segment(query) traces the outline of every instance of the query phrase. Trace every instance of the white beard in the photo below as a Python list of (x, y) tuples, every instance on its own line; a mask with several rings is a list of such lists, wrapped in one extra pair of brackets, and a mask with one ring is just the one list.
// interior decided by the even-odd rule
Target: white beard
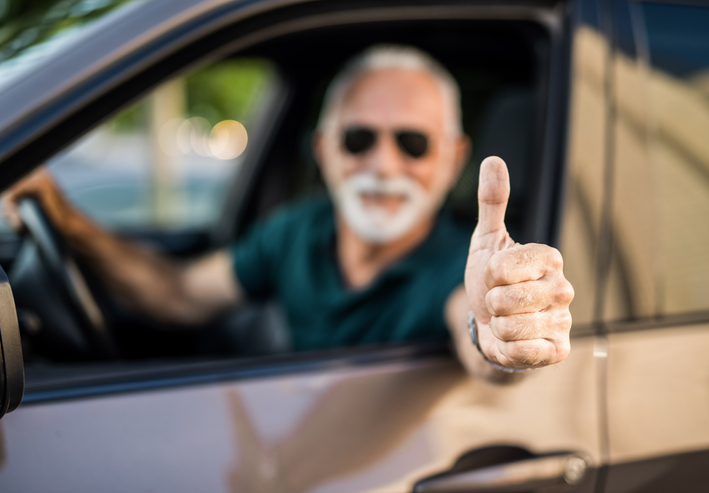
[[(340, 184), (334, 192), (335, 205), (346, 222), (359, 237), (373, 244), (383, 244), (399, 239), (409, 232), (426, 217), (428, 217), (437, 209), (438, 203), (416, 180), (408, 177), (400, 177), (389, 179), (383, 179), (370, 172), (360, 172), (350, 177)], [(395, 212), (390, 212), (386, 208), (373, 205), (365, 205), (361, 194), (391, 194), (405, 198)]]

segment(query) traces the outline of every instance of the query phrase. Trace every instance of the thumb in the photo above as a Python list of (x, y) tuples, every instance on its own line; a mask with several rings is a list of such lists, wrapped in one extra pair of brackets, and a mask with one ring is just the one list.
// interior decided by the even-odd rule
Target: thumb
[(482, 161), (480, 170), (478, 194), (479, 210), (478, 224), (475, 232), (480, 235), (498, 231), (505, 230), (504, 217), (510, 193), (510, 184), (508, 171), (505, 162), (497, 156), (491, 156)]

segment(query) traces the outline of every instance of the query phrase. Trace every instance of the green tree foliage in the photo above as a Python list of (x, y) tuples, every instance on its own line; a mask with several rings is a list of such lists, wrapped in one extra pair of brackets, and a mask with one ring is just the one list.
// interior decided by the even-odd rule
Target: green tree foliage
[(85, 24), (100, 17), (119, 6), (132, 0), (0, 0), (0, 61), (16, 56), (32, 46), (42, 43), (71, 28)]
[[(240, 58), (224, 60), (209, 66), (186, 77), (184, 86), (186, 94), (186, 118), (197, 116), (205, 118), (212, 126), (223, 120), (236, 120), (247, 126), (249, 122), (254, 105), (257, 105), (264, 90), (272, 81), (274, 69), (268, 61), (260, 59)], [(147, 101), (143, 100), (120, 113), (110, 123), (112, 131), (120, 132), (133, 132), (147, 124)]]
[(186, 82), (188, 116), (200, 116), (207, 119), (213, 125), (223, 120), (231, 119), (247, 123), (251, 107), (273, 76), (270, 64), (264, 60), (254, 59), (233, 59), (214, 64), (187, 77)]
[[(103, 16), (116, 8), (133, 0), (0, 0), (0, 61), (20, 56), (24, 51), (58, 37)], [(187, 116), (200, 116), (205, 118), (213, 125), (225, 119), (233, 119), (246, 123), (250, 109), (273, 74), (271, 66), (265, 61), (254, 59), (233, 59), (214, 64), (187, 77), (185, 83), (186, 90)], [(122, 112), (110, 124), (115, 131), (131, 131), (143, 126), (147, 116), (145, 103), (139, 103)]]

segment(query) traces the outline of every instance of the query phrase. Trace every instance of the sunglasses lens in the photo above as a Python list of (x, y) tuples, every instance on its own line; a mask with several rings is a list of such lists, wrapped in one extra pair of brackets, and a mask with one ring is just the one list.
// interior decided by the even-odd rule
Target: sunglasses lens
[(361, 128), (352, 128), (354, 129), (349, 129), (344, 132), (344, 147), (350, 154), (359, 154), (369, 149), (373, 146), (376, 137), (374, 132), (372, 130)]
[(411, 131), (404, 131), (397, 133), (396, 138), (399, 145), (402, 150), (414, 158), (420, 158), (425, 155), (428, 150), (428, 146), (429, 144), (427, 136), (419, 132)]

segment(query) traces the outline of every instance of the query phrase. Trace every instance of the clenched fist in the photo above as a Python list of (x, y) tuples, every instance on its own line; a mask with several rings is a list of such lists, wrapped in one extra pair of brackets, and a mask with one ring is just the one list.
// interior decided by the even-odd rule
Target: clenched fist
[(488, 359), (506, 367), (518, 369), (537, 368), (557, 363), (565, 359), (570, 351), (569, 335), (571, 326), (570, 304), (574, 296), (573, 288), (562, 272), (563, 260), (558, 250), (543, 244), (517, 244), (510, 237), (505, 227), (504, 216), (510, 192), (509, 175), (504, 161), (497, 157), (488, 157), (481, 165), (478, 195), (479, 205), (479, 221), (472, 237), (465, 275), (465, 284), (469, 302), (477, 323), (480, 347)]

